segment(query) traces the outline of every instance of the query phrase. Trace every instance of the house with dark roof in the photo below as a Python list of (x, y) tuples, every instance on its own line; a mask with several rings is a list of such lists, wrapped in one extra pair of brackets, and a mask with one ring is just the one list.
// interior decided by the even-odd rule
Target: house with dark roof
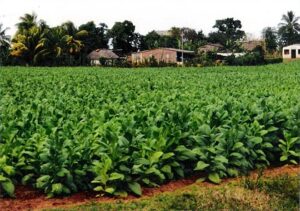
[(105, 49), (97, 49), (93, 51), (86, 57), (90, 60), (92, 66), (93, 65), (104, 65), (102, 64), (101, 64), (101, 60), (107, 63), (107, 62), (112, 64), (115, 61), (113, 60), (119, 59), (119, 56), (112, 51), (113, 50)]
[(194, 51), (183, 50), (179, 49), (171, 48), (156, 48), (158, 49), (154, 49), (137, 52), (132, 54), (131, 59), (132, 63), (135, 64), (140, 64), (150, 60), (151, 58), (155, 58), (155, 59), (158, 63), (161, 62), (177, 64), (182, 64), (182, 55), (184, 60), (190, 59), (194, 57), (195, 54)]

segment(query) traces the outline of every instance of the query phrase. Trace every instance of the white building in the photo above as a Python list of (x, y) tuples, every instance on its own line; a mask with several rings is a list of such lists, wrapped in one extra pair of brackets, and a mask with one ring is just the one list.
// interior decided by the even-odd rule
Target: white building
[(282, 55), (283, 59), (300, 59), (300, 44), (296, 44), (292, 45), (284, 47), (282, 51)]

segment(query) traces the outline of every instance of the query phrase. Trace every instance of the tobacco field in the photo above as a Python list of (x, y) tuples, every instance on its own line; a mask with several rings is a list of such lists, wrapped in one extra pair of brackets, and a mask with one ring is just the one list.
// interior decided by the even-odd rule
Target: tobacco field
[(20, 184), (32, 186), (44, 192), (49, 197), (65, 195), (85, 190), (95, 191), (102, 194), (126, 197), (128, 193), (142, 196), (142, 187), (155, 187), (168, 181), (196, 174), (202, 179), (220, 184), (222, 178), (239, 176), (259, 167), (283, 165), (288, 163), (299, 164), (300, 150), (300, 62), (293, 62), (288, 64), (272, 65), (256, 67), (171, 68), (125, 69), (89, 67), (67, 68), (9, 67), (0, 69), (0, 197), (14, 197), (15, 187)]

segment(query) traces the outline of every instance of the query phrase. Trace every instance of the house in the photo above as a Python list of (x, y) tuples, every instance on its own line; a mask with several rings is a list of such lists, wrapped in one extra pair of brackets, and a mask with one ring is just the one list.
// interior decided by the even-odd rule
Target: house
[(252, 51), (258, 46), (262, 46), (264, 45), (263, 41), (257, 40), (252, 40), (250, 41), (245, 41), (241, 43), (241, 47), (246, 51)]
[(193, 58), (195, 53), (192, 51), (178, 49), (170, 48), (159, 48), (155, 49), (142, 51), (135, 53), (133, 53), (131, 57), (132, 63), (136, 64), (140, 64), (150, 60), (151, 58), (155, 58), (155, 59), (158, 63), (161, 62), (170, 63), (181, 64), (182, 62), (182, 54), (184, 59), (184, 60)]
[(113, 64), (114, 62), (114, 60), (119, 59), (119, 56), (112, 51), (113, 50), (105, 49), (97, 49), (93, 51), (86, 57), (89, 59), (90, 59), (91, 65), (104, 65), (102, 64), (101, 64), (100, 60), (103, 59), (103, 62), (106, 63), (108, 62), (109, 63)]
[(222, 49), (223, 47), (224, 46), (218, 43), (209, 43), (205, 45), (198, 48), (198, 53), (203, 53), (212, 52), (216, 52)]
[(282, 49), (282, 55), (283, 59), (300, 59), (300, 44), (295, 44), (293, 45), (287, 46)]

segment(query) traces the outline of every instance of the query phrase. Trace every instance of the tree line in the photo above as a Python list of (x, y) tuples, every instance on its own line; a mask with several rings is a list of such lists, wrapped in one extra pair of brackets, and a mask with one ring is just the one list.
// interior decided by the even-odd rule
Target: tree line
[[(19, 65), (42, 66), (71, 66), (88, 65), (89, 63), (87, 56), (90, 52), (96, 49), (107, 48), (110, 46), (124, 56), (129, 55), (133, 52), (161, 47), (180, 48), (197, 52), (197, 49), (207, 43), (218, 43), (225, 47), (223, 49), (231, 52), (237, 52), (241, 50), (240, 42), (246, 37), (245, 31), (242, 30), (242, 22), (233, 18), (229, 18), (217, 20), (213, 27), (215, 30), (207, 35), (200, 31), (185, 27), (181, 28), (177, 27), (172, 27), (167, 34), (161, 34), (154, 30), (145, 35), (136, 32), (134, 24), (130, 21), (117, 22), (109, 29), (105, 23), (96, 24), (92, 21), (88, 22), (77, 27), (71, 21), (65, 22), (58, 26), (51, 27), (43, 20), (39, 20), (35, 13), (22, 16), (17, 24), (17, 32), (12, 38), (6, 34), (7, 29), (0, 23), (0, 65)], [(266, 27), (262, 34), (265, 41), (265, 48), (270, 53), (274, 53), (283, 46), (295, 43), (300, 41), (300, 30), (299, 19), (294, 12), (290, 11), (282, 16), (282, 21), (277, 28), (271, 27)]]

